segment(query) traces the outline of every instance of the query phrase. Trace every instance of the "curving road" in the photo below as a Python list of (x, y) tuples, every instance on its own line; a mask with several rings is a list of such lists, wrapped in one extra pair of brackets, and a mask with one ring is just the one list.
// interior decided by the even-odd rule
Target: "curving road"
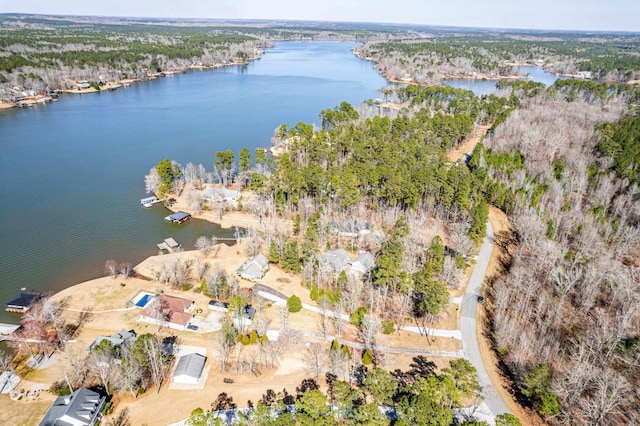
[(466, 357), (476, 369), (486, 404), (494, 416), (504, 413), (509, 413), (508, 408), (495, 388), (483, 363), (479, 348), (477, 337), (476, 313), (478, 305), (478, 297), (481, 293), (481, 289), (486, 273), (494, 243), (492, 225), (487, 221), (487, 230), (472, 274), (464, 296), (462, 302), (460, 326), (463, 344), (463, 351)]

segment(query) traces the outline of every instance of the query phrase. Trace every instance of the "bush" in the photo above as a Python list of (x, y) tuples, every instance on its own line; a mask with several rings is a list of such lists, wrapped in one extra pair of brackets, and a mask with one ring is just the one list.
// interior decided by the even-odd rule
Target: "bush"
[(301, 311), (302, 307), (302, 303), (299, 297), (295, 295), (292, 295), (287, 301), (287, 307), (289, 311), (293, 313)]
[(70, 388), (69, 387), (65, 382), (61, 381), (56, 381), (58, 382), (53, 382), (49, 390), (52, 394), (59, 396), (62, 396), (69, 395), (72, 393)]
[(391, 334), (395, 331), (395, 327), (393, 323), (390, 321), (382, 321), (382, 333), (386, 335)]
[(367, 314), (368, 311), (367, 311), (366, 307), (360, 307), (350, 315), (350, 322), (354, 325), (359, 327), (361, 325), (363, 317)]
[(369, 365), (373, 363), (373, 355), (370, 349), (367, 348), (364, 352), (362, 356), (362, 364), (365, 365)]

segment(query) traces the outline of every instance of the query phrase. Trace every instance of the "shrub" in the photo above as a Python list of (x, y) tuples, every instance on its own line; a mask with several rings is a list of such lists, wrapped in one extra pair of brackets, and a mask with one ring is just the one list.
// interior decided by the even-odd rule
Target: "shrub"
[(350, 315), (350, 321), (353, 325), (360, 326), (363, 318), (367, 313), (368, 312), (366, 307), (360, 307)]
[(392, 321), (382, 321), (382, 333), (386, 335), (391, 334), (395, 331), (395, 327)]
[(373, 355), (370, 349), (367, 348), (363, 353), (362, 358), (362, 364), (365, 365), (369, 365), (373, 363)]
[(293, 295), (287, 299), (287, 307), (289, 311), (293, 313), (298, 312), (302, 309), (302, 303), (299, 297), (295, 295)]
[(61, 381), (57, 381), (52, 383), (49, 390), (52, 394), (59, 396), (62, 396), (69, 395), (72, 393), (70, 388), (69, 387), (65, 382)]

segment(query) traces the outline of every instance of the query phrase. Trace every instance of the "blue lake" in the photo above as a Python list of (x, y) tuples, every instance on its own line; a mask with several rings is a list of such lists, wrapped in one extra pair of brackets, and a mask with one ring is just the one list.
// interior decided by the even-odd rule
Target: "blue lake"
[[(454, 79), (450, 80), (447, 80), (445, 84), (452, 87), (473, 91), (478, 96), (486, 95), (497, 91), (495, 86), (497, 81), (493, 80), (481, 80), (459, 79)], [(523, 66), (518, 68), (522, 74), (528, 74), (528, 78), (533, 81), (541, 82), (548, 86), (552, 85), (559, 77), (555, 74), (544, 71), (541, 67)]]
[[(22, 288), (55, 291), (104, 274), (104, 262), (108, 259), (136, 263), (157, 252), (156, 243), (172, 236), (188, 250), (200, 235), (229, 236), (231, 232), (202, 221), (193, 220), (181, 225), (172, 225), (162, 219), (169, 213), (160, 205), (144, 210), (138, 200), (145, 197), (143, 177), (159, 161), (167, 157), (184, 165), (189, 162), (202, 163), (211, 170), (215, 152), (230, 149), (237, 153), (243, 148), (268, 147), (275, 128), (283, 123), (318, 122), (321, 109), (332, 108), (345, 100), (357, 106), (365, 99), (381, 97), (378, 91), (387, 84), (370, 62), (359, 60), (350, 52), (356, 43), (324, 42), (282, 42), (266, 52), (263, 58), (245, 66), (189, 73), (133, 84), (129, 87), (97, 94), (62, 95), (58, 102), (31, 108), (0, 111), (0, 300), (0, 307)], [(0, 309), (0, 321), (13, 321), (17, 319)]]

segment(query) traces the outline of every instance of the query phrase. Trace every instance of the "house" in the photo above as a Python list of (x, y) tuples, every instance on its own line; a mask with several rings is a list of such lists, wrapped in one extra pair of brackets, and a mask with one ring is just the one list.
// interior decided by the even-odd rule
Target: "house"
[(241, 195), (239, 191), (233, 190), (228, 189), (224, 187), (207, 187), (203, 192), (203, 197), (205, 201), (212, 202), (220, 202), (227, 201), (231, 202), (236, 201), (240, 198)]
[(329, 224), (330, 232), (337, 233), (342, 236), (351, 237), (358, 237), (370, 234), (372, 226), (371, 222), (357, 219), (351, 219), (338, 222), (332, 222)]
[(101, 414), (106, 402), (106, 398), (97, 393), (85, 388), (80, 388), (70, 395), (62, 396), (57, 398), (47, 412), (42, 420), (39, 424), (41, 426), (92, 426), (99, 422), (101, 418)]
[(172, 214), (166, 217), (165, 216), (165, 220), (171, 221), (172, 223), (176, 223), (181, 224), (185, 222), (191, 218), (191, 215), (188, 213), (183, 211), (179, 211), (177, 212)]
[(346, 267), (350, 260), (349, 255), (344, 249), (341, 248), (337, 249), (333, 249), (325, 252), (320, 255), (320, 261), (330, 266), (334, 273), (339, 273)]
[(41, 294), (33, 292), (28, 292), (26, 293), (21, 293), (6, 303), (6, 311), (11, 312), (24, 313), (30, 310), (34, 303), (40, 298)]
[(88, 349), (88, 352), (90, 352), (103, 341), (106, 340), (108, 341), (117, 349), (118, 357), (120, 357), (120, 351), (122, 346), (129, 344), (135, 340), (137, 336), (136, 332), (133, 330), (129, 330), (121, 329), (120, 331), (115, 333), (110, 336), (105, 336), (101, 335), (97, 336), (93, 343), (92, 343)]
[(358, 256), (353, 260), (348, 263), (348, 271), (356, 273), (362, 275), (369, 271), (373, 267), (374, 263), (374, 256), (370, 252), (363, 250), (359, 250)]
[(207, 357), (197, 353), (190, 353), (192, 354), (185, 355), (179, 358), (174, 372), (172, 376), (172, 383), (189, 384), (197, 385), (202, 376)]
[(265, 273), (269, 266), (268, 259), (260, 253), (259, 254), (247, 260), (237, 271), (238, 276), (245, 279), (252, 281), (256, 281), (262, 279)]
[(185, 330), (195, 315), (187, 312), (193, 307), (194, 301), (170, 295), (162, 294), (159, 297), (152, 301), (140, 312), (138, 320), (141, 321), (164, 326), (181, 331)]

